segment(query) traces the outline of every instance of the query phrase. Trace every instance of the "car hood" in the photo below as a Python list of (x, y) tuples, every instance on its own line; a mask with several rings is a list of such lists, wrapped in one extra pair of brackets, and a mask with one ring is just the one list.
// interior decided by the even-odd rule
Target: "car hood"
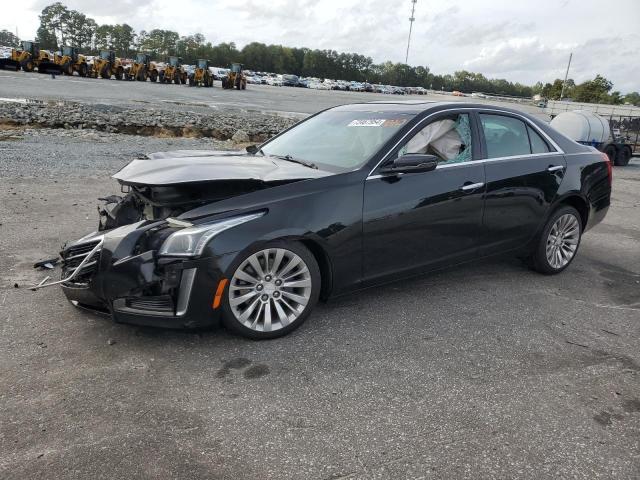
[(270, 156), (254, 155), (241, 152), (209, 151), (178, 151), (154, 153), (132, 161), (112, 177), (124, 184), (157, 186), (225, 180), (255, 180), (267, 182), (282, 182), (324, 177), (333, 173), (316, 169)]

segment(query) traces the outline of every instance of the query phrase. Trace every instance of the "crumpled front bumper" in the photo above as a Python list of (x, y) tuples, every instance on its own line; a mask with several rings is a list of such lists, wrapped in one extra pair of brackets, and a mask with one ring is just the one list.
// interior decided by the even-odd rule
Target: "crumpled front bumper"
[(145, 243), (144, 238), (158, 223), (144, 221), (105, 232), (99, 232), (67, 245), (62, 252), (63, 262), (63, 273), (79, 263), (78, 252), (86, 251), (99, 235), (102, 239), (102, 246), (86, 264), (92, 264), (72, 280), (61, 284), (65, 296), (76, 306), (108, 314), (118, 323), (122, 323), (169, 328), (203, 328), (213, 326), (219, 321), (220, 309), (212, 307), (218, 283), (224, 277), (222, 264), (227, 264), (228, 256), (191, 259), (164, 257), (159, 257), (154, 250), (139, 251)]

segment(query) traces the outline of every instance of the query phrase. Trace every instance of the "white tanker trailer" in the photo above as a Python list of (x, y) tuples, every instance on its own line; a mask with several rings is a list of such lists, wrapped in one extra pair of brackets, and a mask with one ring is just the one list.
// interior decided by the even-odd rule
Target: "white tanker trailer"
[(613, 164), (617, 166), (624, 166), (628, 164), (632, 154), (632, 150), (630, 145), (624, 143), (624, 139), (616, 138), (612, 135), (611, 129), (608, 121), (604, 118), (592, 112), (585, 110), (562, 112), (552, 119), (550, 124), (557, 130), (572, 139), (579, 143), (592, 146), (605, 153)]

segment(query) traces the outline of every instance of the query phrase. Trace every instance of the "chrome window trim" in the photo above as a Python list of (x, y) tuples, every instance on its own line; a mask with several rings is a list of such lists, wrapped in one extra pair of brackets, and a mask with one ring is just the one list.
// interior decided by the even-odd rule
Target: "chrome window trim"
[(394, 144), (368, 174), (366, 180), (381, 178), (389, 175), (371, 175), (389, 156), (393, 150), (399, 146), (406, 138), (420, 128), (432, 117), (439, 114), (447, 112), (472, 111), (485, 112), (493, 112), (507, 116), (512, 115), (520, 118), (537, 133), (543, 137), (557, 151), (532, 154), (509, 156), (486, 159), (472, 160), (468, 162), (463, 162), (455, 164), (444, 165), (439, 165), (435, 168), (446, 168), (455, 166), (476, 164), (491, 161), (496, 161), (529, 157), (556, 155), (564, 155), (565, 153), (555, 141), (545, 132), (540, 129), (525, 116), (517, 113), (504, 111), (495, 109), (474, 107), (457, 107), (442, 110), (429, 114), (413, 127)]

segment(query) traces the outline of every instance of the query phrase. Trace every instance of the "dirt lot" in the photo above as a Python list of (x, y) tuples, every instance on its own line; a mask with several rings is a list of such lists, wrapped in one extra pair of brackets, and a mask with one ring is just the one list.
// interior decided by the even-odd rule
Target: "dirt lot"
[(586, 235), (575, 263), (560, 276), (546, 277), (527, 271), (513, 258), (485, 261), (342, 298), (321, 306), (304, 326), (284, 339), (253, 343), (220, 330), (198, 333), (173, 332), (120, 325), (72, 308), (57, 287), (34, 292), (25, 287), (44, 277), (31, 267), (34, 261), (54, 255), (65, 240), (80, 237), (96, 227), (96, 197), (118, 191), (109, 175), (138, 153), (174, 148), (213, 148), (211, 140), (159, 139), (107, 134), (41, 131), (15, 134), (0, 143), (0, 477), (4, 479), (47, 478), (367, 479), (378, 478), (639, 478), (640, 469), (640, 160), (615, 170), (613, 205), (604, 223)]

